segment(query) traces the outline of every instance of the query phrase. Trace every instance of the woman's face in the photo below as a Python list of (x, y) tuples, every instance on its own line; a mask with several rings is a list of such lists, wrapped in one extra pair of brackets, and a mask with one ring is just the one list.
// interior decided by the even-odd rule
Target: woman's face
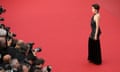
[(92, 8), (92, 12), (95, 13), (97, 12), (95, 8), (93, 6)]

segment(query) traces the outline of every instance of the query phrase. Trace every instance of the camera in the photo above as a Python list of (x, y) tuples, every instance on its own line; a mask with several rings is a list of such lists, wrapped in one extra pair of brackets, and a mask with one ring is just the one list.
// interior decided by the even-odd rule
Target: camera
[(4, 30), (5, 26), (4, 24), (0, 24), (0, 28), (3, 28)]
[(16, 34), (14, 33), (9, 32), (8, 35), (8, 37), (12, 37), (10, 38), (15, 37), (16, 37)]
[(4, 67), (5, 70), (11, 70), (12, 68), (10, 64), (6, 64)]
[(50, 72), (51, 72), (52, 68), (52, 66), (48, 65), (47, 67), (47, 71)]
[(0, 15), (5, 12), (6, 12), (6, 8), (5, 10), (1, 5), (0, 8)]
[(48, 66), (43, 67), (42, 72), (51, 72), (52, 70), (52, 66), (48, 65)]
[(28, 42), (30, 43), (27, 43), (30, 51), (37, 52), (41, 52), (43, 50), (40, 48), (34, 48), (32, 51), (33, 45), (36, 43), (32, 42)]
[(10, 27), (3, 25), (5, 24), (0, 24), (0, 28), (2, 28), (9, 32), (10, 31)]
[(5, 27), (4, 29), (9, 32), (10, 31), (10, 27)]
[(0, 71), (4, 69), (4, 68), (0, 66)]
[(23, 64), (24, 65), (26, 65), (28, 67), (32, 66), (31, 65), (28, 60), (29, 59), (24, 59)]
[(3, 19), (1, 16), (0, 21), (4, 21), (4, 17)]
[(35, 52), (41, 52), (43, 50), (40, 48), (36, 48), (32, 51)]

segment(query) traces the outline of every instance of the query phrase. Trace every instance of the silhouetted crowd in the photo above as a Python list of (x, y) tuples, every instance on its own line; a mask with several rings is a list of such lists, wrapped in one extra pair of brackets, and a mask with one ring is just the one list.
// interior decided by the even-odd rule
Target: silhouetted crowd
[[(44, 66), (45, 60), (42, 58), (38, 58), (36, 55), (37, 52), (41, 52), (42, 49), (40, 48), (33, 48), (34, 43), (32, 42), (26, 43), (22, 40), (16, 39), (16, 34), (14, 34), (14, 33), (10, 31), (10, 27), (5, 26), (5, 25), (0, 23), (0, 72), (51, 72), (51, 68), (52, 69), (50, 65)], [(0, 15), (5, 12), (6, 12), (6, 8), (5, 10), (1, 5), (0, 8)], [(4, 20), (4, 18), (0, 17), (0, 22), (3, 22)]]

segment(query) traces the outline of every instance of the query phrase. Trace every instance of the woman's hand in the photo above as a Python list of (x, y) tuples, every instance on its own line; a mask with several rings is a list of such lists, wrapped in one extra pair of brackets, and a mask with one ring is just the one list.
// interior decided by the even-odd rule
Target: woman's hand
[(96, 37), (95, 35), (94, 40), (97, 40), (97, 36)]

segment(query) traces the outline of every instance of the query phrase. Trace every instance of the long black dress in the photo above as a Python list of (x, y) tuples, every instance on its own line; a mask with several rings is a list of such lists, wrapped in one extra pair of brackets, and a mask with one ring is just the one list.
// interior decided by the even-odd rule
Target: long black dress
[(99, 38), (101, 33), (100, 27), (99, 27), (97, 36), (97, 40), (94, 40), (96, 28), (96, 22), (94, 20), (94, 16), (96, 15), (93, 15), (91, 19), (91, 27), (92, 31), (89, 38), (88, 43), (88, 60), (93, 63), (96, 64), (101, 64), (102, 62), (101, 53), (100, 40)]

